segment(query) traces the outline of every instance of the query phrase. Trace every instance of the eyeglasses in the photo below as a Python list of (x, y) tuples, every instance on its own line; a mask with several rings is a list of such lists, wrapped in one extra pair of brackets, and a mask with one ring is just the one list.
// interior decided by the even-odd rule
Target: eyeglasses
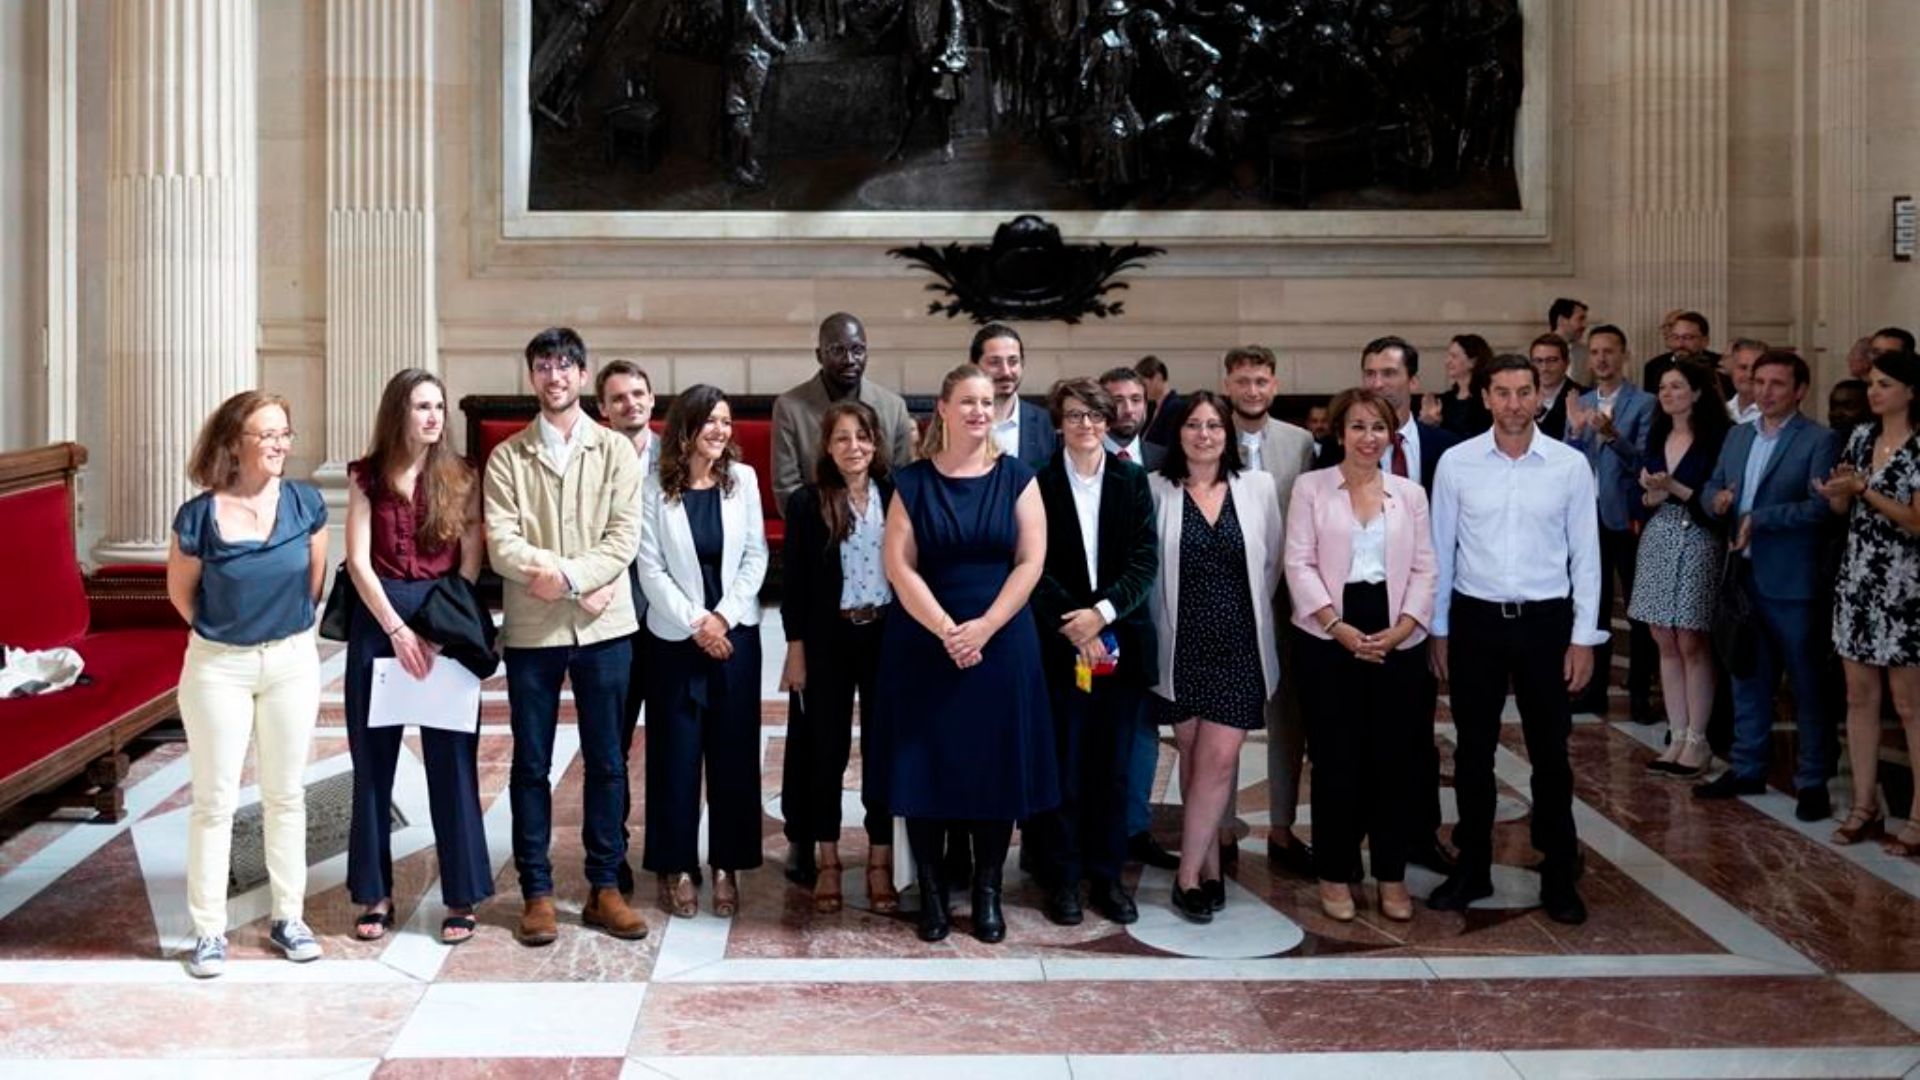
[(580, 366), (570, 360), (560, 360), (556, 361), (539, 361), (532, 365), (532, 370), (542, 376), (551, 376), (568, 372), (573, 370)]
[(1106, 418), (1103, 413), (1077, 409), (1063, 411), (1062, 416), (1063, 425), (1072, 426), (1088, 426), (1106, 423)]
[(285, 430), (260, 432), (244, 431), (240, 434), (264, 445), (277, 443), (290, 446), (296, 441), (296, 432), (290, 429)]

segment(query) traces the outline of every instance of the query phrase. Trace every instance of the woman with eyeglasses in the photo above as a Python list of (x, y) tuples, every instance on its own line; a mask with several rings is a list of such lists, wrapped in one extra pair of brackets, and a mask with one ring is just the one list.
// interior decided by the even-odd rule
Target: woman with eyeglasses
[[(367, 454), (348, 465), (347, 566), (358, 599), (350, 623), (345, 691), (348, 744), (355, 768), (348, 860), (348, 892), (363, 909), (355, 924), (355, 936), (370, 942), (386, 936), (393, 926), (392, 793), (405, 727), (368, 725), (375, 660), (394, 657), (409, 677), (425, 678), (436, 663), (450, 662), (408, 625), (444, 578), (457, 574), (469, 583), (477, 579), (485, 549), (479, 484), (472, 468), (445, 443), (445, 384), (429, 371), (412, 367), (395, 374), (382, 393)], [(440, 893), (447, 912), (438, 934), (445, 945), (461, 944), (476, 932), (473, 908), (494, 892), (478, 790), (477, 761), (479, 735), (422, 723), (419, 736), (435, 839)]]
[(314, 628), (326, 561), (326, 507), (317, 488), (282, 476), (294, 437), (287, 400), (261, 391), (245, 391), (224, 401), (202, 427), (189, 462), (188, 475), (204, 490), (178, 508), (166, 568), (169, 599), (192, 629), (178, 689), (178, 705), (187, 738), (192, 794), (186, 872), (188, 903), (196, 937), (186, 969), (202, 979), (225, 972), (227, 897), (233, 817), (250, 744), (254, 744), (264, 817), (265, 857), (272, 898), (271, 942), (291, 961), (317, 960), (323, 950), (303, 919), (307, 864), (304, 774), (319, 705), (320, 679)]
[(644, 867), (657, 874), (661, 909), (680, 918), (697, 914), (696, 871), (703, 771), (708, 815), (708, 858), (712, 871), (712, 911), (722, 918), (737, 914), (740, 901), (738, 874), (762, 864), (760, 773), (760, 593), (769, 560), (757, 476), (741, 459), (726, 395), (715, 387), (698, 383), (680, 393), (669, 410), (661, 437), (659, 468), (643, 481), (639, 574), (649, 606), (646, 625), (653, 636), (646, 713), (646, 827)]
[(1265, 706), (1280, 684), (1272, 601), (1280, 582), (1283, 531), (1273, 477), (1261, 470), (1243, 468), (1226, 401), (1211, 392), (1197, 391), (1187, 397), (1173, 427), (1178, 436), (1150, 484), (1154, 499), (1161, 572), (1152, 596), (1160, 678), (1153, 691), (1161, 722), (1175, 727), (1183, 810), (1181, 856), (1173, 891), (1173, 909), (1191, 922), (1206, 923), (1225, 905), (1225, 889), (1215, 837), (1247, 731), (1263, 728)]

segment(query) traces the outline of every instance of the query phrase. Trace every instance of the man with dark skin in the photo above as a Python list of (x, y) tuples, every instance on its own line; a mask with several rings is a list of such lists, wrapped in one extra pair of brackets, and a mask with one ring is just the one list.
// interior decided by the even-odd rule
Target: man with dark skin
[(841, 312), (830, 315), (820, 324), (816, 351), (819, 373), (782, 394), (775, 401), (773, 413), (772, 485), (776, 512), (784, 516), (785, 506), (792, 493), (810, 480), (819, 449), (820, 421), (828, 405), (841, 400), (859, 400), (874, 408), (886, 437), (889, 462), (896, 468), (913, 459), (918, 430), (900, 395), (865, 378), (870, 353), (863, 323), (853, 315)]

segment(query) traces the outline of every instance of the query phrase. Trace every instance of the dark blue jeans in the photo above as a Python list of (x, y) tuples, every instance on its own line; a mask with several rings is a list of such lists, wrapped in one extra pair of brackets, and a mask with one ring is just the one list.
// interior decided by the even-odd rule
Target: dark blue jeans
[(625, 728), (624, 709), (630, 662), (630, 641), (624, 637), (590, 645), (505, 649), (514, 750), (510, 784), (514, 858), (524, 898), (552, 894), (553, 880), (549, 849), (552, 819), (551, 764), (562, 682), (570, 676), (582, 755), (585, 762), (582, 835), (586, 878), (592, 886), (614, 888), (617, 867), (625, 857), (624, 819), (628, 795), (623, 738)]

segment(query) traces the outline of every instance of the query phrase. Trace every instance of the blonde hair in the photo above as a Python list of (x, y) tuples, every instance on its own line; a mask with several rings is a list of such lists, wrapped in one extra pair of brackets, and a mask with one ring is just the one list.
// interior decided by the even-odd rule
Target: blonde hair
[[(950, 437), (937, 406), (923, 438), (921, 449), (921, 458), (931, 459), (948, 448)], [(939, 395), (939, 402), (944, 403), (950, 400), (953, 390), (959, 383), (974, 379), (991, 381), (990, 377), (978, 366), (970, 362), (961, 364), (948, 372), (943, 378)], [(996, 441), (989, 437), (984, 450), (985, 460), (990, 463), (999, 456), (1000, 450)]]
[(292, 418), (289, 402), (281, 395), (259, 390), (247, 390), (234, 395), (222, 402), (204, 423), (198, 435), (187, 466), (188, 477), (199, 487), (210, 490), (222, 490), (234, 483), (239, 474), (239, 458), (236, 448), (249, 417), (267, 407), (280, 407), (291, 426)]

